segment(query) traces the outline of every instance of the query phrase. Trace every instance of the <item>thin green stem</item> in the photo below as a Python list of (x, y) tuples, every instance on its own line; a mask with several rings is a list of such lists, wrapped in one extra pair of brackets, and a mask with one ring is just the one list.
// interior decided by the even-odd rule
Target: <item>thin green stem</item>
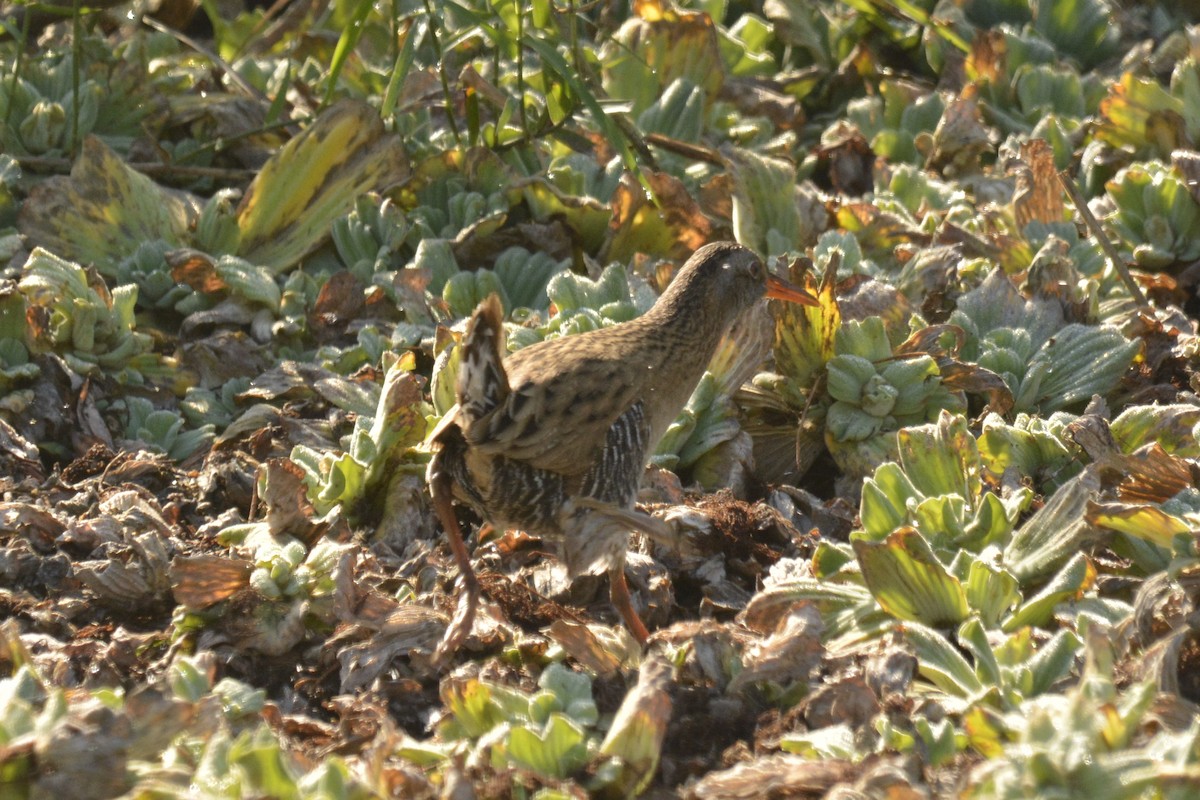
[(71, 135), (69, 152), (73, 157), (78, 151), (79, 143), (80, 98), (82, 47), (82, 41), (81, 0), (72, 0), (72, 108)]
[(449, 127), (457, 145), (462, 146), (461, 134), (456, 119), (453, 98), (447, 75), (445, 60), (438, 33), (437, 17), (432, 6), (432, 0), (424, 0), (424, 5), (430, 21), (429, 32), (438, 62), (438, 71), (443, 92), (445, 109)]
[(16, 87), (23, 66), (26, 47), (29, 37), (32, 14), (27, 13), (23, 15), (19, 45), (17, 49), (9, 84), (8, 101), (5, 111), (4, 122), (9, 125), (14, 108), (13, 100), (16, 94)]
[(524, 4), (519, 0), (514, 0), (517, 4), (517, 81), (519, 110), (521, 119), (522, 130), (525, 136), (529, 137), (530, 133), (526, 110), (525, 95), (524, 62), (524, 48), (520, 44), (524, 37)]

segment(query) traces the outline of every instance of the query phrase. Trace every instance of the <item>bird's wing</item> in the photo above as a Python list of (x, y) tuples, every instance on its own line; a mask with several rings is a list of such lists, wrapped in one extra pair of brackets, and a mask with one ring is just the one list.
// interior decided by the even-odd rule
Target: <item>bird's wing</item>
[(566, 337), (515, 352), (506, 361), (511, 390), (494, 410), (463, 428), (469, 444), (483, 452), (500, 455), (565, 475), (582, 475), (594, 464), (615, 421), (639, 400), (639, 376), (630, 376), (626, 362), (612, 356), (602, 337)]

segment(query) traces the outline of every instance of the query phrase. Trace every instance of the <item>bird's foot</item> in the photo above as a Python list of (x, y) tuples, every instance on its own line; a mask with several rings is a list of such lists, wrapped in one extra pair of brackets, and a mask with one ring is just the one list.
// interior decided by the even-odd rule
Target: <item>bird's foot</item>
[(455, 613), (449, 624), (441, 641), (435, 651), (432, 664), (440, 671), (461, 647), (472, 630), (479, 603), (480, 595), (479, 586), (472, 573), (470, 580), (466, 580), (461, 592)]

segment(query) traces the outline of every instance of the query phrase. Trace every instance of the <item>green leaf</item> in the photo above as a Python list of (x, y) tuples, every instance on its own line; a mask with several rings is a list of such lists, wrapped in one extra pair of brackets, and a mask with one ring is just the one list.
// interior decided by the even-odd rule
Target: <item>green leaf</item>
[(566, 778), (584, 765), (588, 757), (585, 733), (582, 728), (562, 713), (552, 713), (540, 735), (527, 727), (515, 727), (509, 732), (508, 753), (513, 761), (542, 775), (555, 778)]
[(485, 734), (502, 721), (497, 707), (493, 702), (491, 689), (489, 685), (477, 679), (470, 679), (464, 682), (443, 686), (442, 698), (457, 723), (468, 737), (476, 739)]
[(968, 662), (945, 636), (931, 628), (917, 623), (908, 623), (903, 626), (905, 640), (912, 646), (918, 661), (918, 668), (921, 674), (943, 690), (957, 697), (968, 699), (982, 693), (985, 688)]
[(309, 128), (283, 146), (261, 169), (239, 206), (237, 220), (240, 231), (239, 256), (252, 264), (263, 265), (276, 274), (291, 269), (303, 257), (322, 243), (335, 220), (349, 212), (361, 194), (393, 184), (408, 172), (408, 158), (398, 138), (386, 132), (376, 110), (359, 101), (341, 101), (326, 109)]
[(989, 628), (994, 627), (1021, 598), (1020, 587), (1016, 577), (1001, 567), (989, 564), (981, 557), (976, 557), (965, 551), (961, 551), (951, 566), (951, 571), (962, 580), (969, 607), (980, 616), (982, 623)]
[(1003, 622), (1002, 629), (1010, 632), (1025, 625), (1040, 626), (1048, 623), (1055, 609), (1060, 603), (1077, 598), (1087, 589), (1094, 585), (1096, 576), (1095, 568), (1082, 553), (1076, 553), (1074, 557), (1055, 575), (1039, 593), (1022, 604)]
[(136, 250), (142, 242), (162, 239), (180, 247), (190, 242), (189, 230), (200, 214), (201, 202), (189, 194), (168, 190), (125, 165), (117, 155), (97, 137), (89, 136), (83, 141), (83, 148), (69, 178), (61, 177), (47, 181), (25, 203), (19, 218), (20, 231), (32, 245), (43, 247), (66, 259), (92, 265), (105, 276), (114, 277), (120, 261)]
[(867, 586), (881, 607), (890, 614), (902, 620), (917, 621), (931, 625), (960, 623), (969, 613), (967, 598), (960, 582), (946, 570), (918, 532), (912, 529), (901, 529), (879, 544), (856, 538), (852, 542)]
[(559, 703), (560, 710), (580, 725), (591, 726), (595, 725), (600, 717), (592, 695), (592, 682), (590, 677), (584, 673), (572, 671), (560, 663), (556, 662), (548, 666), (539, 678), (538, 685), (543, 689), (552, 693)]
[(1098, 479), (1088, 473), (1084, 473), (1066, 483), (1053, 494), (1038, 511), (1017, 530), (1003, 553), (1003, 562), (1023, 585), (1035, 578), (1045, 575), (1057, 569), (1070, 558), (1077, 555), (1085, 543), (1097, 537), (1097, 530), (1086, 520), (1086, 508), (1099, 489)]

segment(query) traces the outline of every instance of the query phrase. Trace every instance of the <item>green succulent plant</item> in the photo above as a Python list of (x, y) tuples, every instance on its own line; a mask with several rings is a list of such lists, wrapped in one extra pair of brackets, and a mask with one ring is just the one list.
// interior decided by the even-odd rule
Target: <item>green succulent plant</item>
[(1142, 345), (1127, 339), (1114, 327), (1085, 325), (1078, 323), (1063, 325), (1061, 306), (1055, 301), (1046, 299), (1024, 300), (1001, 272), (995, 270), (977, 287), (963, 296), (948, 321), (962, 328), (965, 334), (962, 355), (1000, 376), (1013, 393), (1015, 411), (1050, 413), (1088, 400), (1095, 394), (1105, 395), (1113, 390), (1139, 353)]
[(541, 340), (581, 333), (632, 319), (649, 308), (654, 302), (654, 293), (647, 288), (636, 292), (631, 288), (624, 267), (615, 264), (607, 266), (595, 281), (568, 271), (559, 271), (551, 277), (545, 289), (548, 299), (557, 312), (540, 326), (510, 328), (508, 332), (509, 350), (515, 350)]
[(18, 74), (0, 84), (0, 139), (8, 153), (38, 156), (60, 156), (72, 153), (89, 133), (99, 133), (113, 145), (124, 149), (137, 133), (139, 120), (147, 113), (150, 105), (140, 102), (137, 85), (129, 80), (126, 71), (91, 59), (95, 54), (108, 48), (105, 44), (93, 51), (85, 48), (59, 55), (43, 54), (26, 61)]
[(383, 496), (380, 486), (393, 478), (395, 464), (402, 462), (409, 449), (423, 441), (427, 424), (418, 378), (412, 373), (413, 359), (390, 356), (385, 360), (386, 370), (373, 415), (361, 414), (355, 419), (355, 425), (342, 450), (322, 451), (303, 445), (295, 445), (290, 457), (304, 472), (309, 498), (320, 516), (340, 505), (351, 515), (358, 513), (360, 502), (366, 498)]
[(968, 775), (964, 798), (1010, 798), (1053, 795), (1068, 798), (1107, 797), (1116, 799), (1155, 796), (1183, 798), (1195, 790), (1197, 779), (1189, 765), (1194, 761), (1195, 729), (1178, 732), (1151, 723), (1148, 715), (1156, 693), (1151, 682), (1139, 682), (1120, 691), (1114, 678), (1112, 645), (1102, 633), (1087, 635), (1086, 664), (1080, 683), (1063, 694), (1050, 694), (1028, 700), (1016, 709), (1000, 714), (979, 707), (967, 715), (972, 746), (989, 757)]
[(736, 147), (728, 150), (728, 166), (733, 182), (733, 226), (736, 240), (768, 256), (801, 251), (813, 244), (818, 236), (828, 225), (828, 215), (824, 206), (809, 188), (797, 184), (795, 167), (791, 162), (746, 148)]
[(227, 381), (216, 390), (200, 387), (188, 387), (184, 398), (179, 401), (180, 410), (190, 425), (197, 429), (207, 427), (216, 431), (222, 431), (235, 419), (238, 410), (235, 396), (249, 388), (251, 380), (245, 376)]
[(645, 133), (657, 133), (683, 141), (698, 142), (704, 129), (704, 116), (706, 104), (706, 96), (703, 88), (682, 77), (673, 81), (655, 101), (638, 116), (638, 128)]
[(237, 205), (239, 193), (234, 190), (225, 189), (215, 192), (204, 204), (196, 221), (195, 234), (195, 245), (202, 251), (208, 254), (221, 256), (238, 254), (240, 248), (242, 232), (238, 222)]
[(153, 450), (164, 453), (175, 461), (183, 460), (201, 448), (210, 445), (215, 435), (215, 425), (203, 424), (189, 429), (183, 416), (177, 412), (164, 409), (156, 409), (149, 399), (135, 396), (129, 396), (113, 404), (126, 415), (124, 438), (137, 441)]
[(322, 603), (310, 602), (306, 610), (328, 622), (332, 620), (331, 602), (334, 589), (334, 572), (344, 548), (331, 540), (321, 539), (309, 548), (300, 541), (288, 535), (270, 532), (269, 526), (259, 522), (226, 528), (218, 537), (222, 543), (239, 546), (250, 551), (254, 567), (249, 577), (249, 586), (268, 600), (294, 600), (322, 601)]
[(26, 325), (25, 314), (26, 306), (24, 297), (19, 293), (12, 293), (0, 298), (0, 410), (19, 414), (32, 400), (32, 391), (23, 387), (40, 374), (40, 368), (30, 360), (30, 354), (24, 342)]
[(1145, 268), (1160, 269), (1182, 262), (1189, 262), (1200, 258), (1200, 206), (1190, 193), (1184, 180), (1175, 169), (1159, 162), (1144, 162), (1122, 169), (1107, 185), (1107, 192), (1116, 208), (1105, 220), (1124, 245), (1131, 250), (1134, 261)]
[(691, 467), (699, 458), (719, 444), (731, 440), (740, 430), (737, 408), (728, 394), (721, 392), (718, 380), (711, 372), (706, 372), (696, 387), (680, 415), (670, 426), (660, 442), (653, 461), (659, 466), (678, 471)]
[(937, 362), (929, 354), (907, 358), (895, 358), (882, 321), (875, 316), (866, 320), (847, 322), (837, 333), (833, 356), (827, 364), (827, 390), (833, 401), (826, 416), (827, 438), (833, 450), (837, 444), (862, 442), (883, 434), (892, 433), (905, 426), (934, 419), (941, 410), (961, 410), (966, 406), (963, 397), (943, 387)]
[(865, 538), (881, 541), (902, 526), (914, 526), (941, 556), (950, 557), (962, 548), (977, 553), (987, 546), (1007, 541), (1023, 511), (1028, 510), (1033, 494), (1027, 489), (1016, 491), (1004, 497), (985, 489), (982, 479), (983, 460), (975, 438), (968, 432), (965, 418), (943, 412), (935, 424), (906, 427), (899, 432), (898, 453), (900, 461), (882, 464), (864, 481), (859, 514)]
[(30, 330), (30, 344), (33, 351), (53, 351), (61, 354), (71, 368), (83, 374), (102, 369), (118, 371), (128, 366), (135, 357), (149, 353), (153, 343), (150, 336), (136, 331), (134, 313), (138, 292), (136, 285), (122, 285), (109, 292), (97, 279), (91, 280), (83, 268), (37, 247), (30, 255), (23, 269), (19, 288), (33, 311), (41, 316), (42, 321)]
[(857, 99), (847, 105), (847, 117), (867, 139), (874, 153), (891, 161), (923, 166), (932, 142), (932, 135), (946, 109), (945, 101), (938, 92), (920, 92), (915, 87), (891, 81), (885, 81), (880, 84), (878, 96)]
[(1038, 491), (1051, 495), (1065, 481), (1075, 476), (1083, 466), (1075, 451), (1066, 444), (1065, 428), (1076, 416), (1063, 412), (1056, 412), (1045, 418), (1025, 413), (1018, 413), (1010, 424), (999, 415), (991, 412), (983, 418), (977, 442), (982, 465), (996, 482), (1007, 475), (1031, 481)]
[(449, 688), (445, 699), (452, 715), (438, 730), (439, 739), (448, 742), (465, 739), (472, 740), (492, 767), (499, 771), (514, 766), (529, 770), (547, 779), (568, 779), (595, 756), (600, 742), (595, 730), (600, 715), (592, 698), (591, 680), (585, 675), (571, 671), (559, 664), (551, 663), (538, 679), (539, 692), (529, 694), (475, 679)]
[(117, 265), (116, 276), (119, 283), (136, 285), (138, 292), (138, 304), (143, 308), (160, 310), (175, 309), (187, 298), (193, 298), (193, 291), (187, 285), (179, 283), (172, 277), (170, 267), (166, 260), (166, 254), (176, 248), (162, 239), (142, 243), (137, 250)]
[[(28, 351), (20, 340), (6, 337), (0, 339), (0, 398), (0, 405), (8, 406), (12, 394), (19, 386), (36, 378), (40, 372), (39, 367), (30, 361)], [(13, 408), (7, 408), (10, 412), (20, 410)]]
[(455, 317), (469, 316), (480, 302), (493, 293), (498, 295), (506, 312), (510, 314), (518, 309), (545, 311), (550, 303), (546, 287), (553, 277), (566, 269), (566, 262), (558, 261), (543, 253), (530, 253), (522, 247), (510, 247), (497, 256), (493, 269), (456, 272), (446, 281), (441, 294)]
[[(465, 752), (469, 760), (497, 776), (511, 775), (513, 779), (582, 792), (586, 789), (599, 796), (633, 796), (645, 789), (657, 765), (666, 718), (648, 718), (646, 708), (661, 703), (665, 693), (662, 679), (670, 677), (670, 668), (657, 664), (644, 667), (636, 687), (630, 691), (604, 736), (601, 717), (592, 695), (592, 678), (552, 661), (539, 675), (536, 691), (521, 691), (478, 677), (443, 684), (443, 699), (450, 713), (438, 726), (435, 739), (424, 742), (410, 741), (400, 748), (400, 755), (435, 769), (448, 764), (452, 754)], [(596, 767), (585, 777), (589, 763)]]
[(511, 204), (506, 192), (470, 188), (466, 179), (456, 175), (450, 175), (439, 181), (432, 183), (417, 193), (418, 205), (408, 211), (408, 219), (418, 230), (421, 238), (453, 238), (468, 227), (489, 220), (502, 221)]
[(1056, 335), (1036, 349), (1028, 332), (1021, 329), (1003, 328), (990, 331), (979, 340), (979, 364), (1002, 377), (1013, 393), (1016, 410), (1052, 412), (1111, 391), (1140, 350), (1138, 343), (1129, 341), (1116, 329), (1073, 324), (1065, 327)]
[(341, 263), (365, 285), (371, 285), (376, 275), (394, 270), (401, 266), (400, 254), (408, 245), (412, 229), (401, 210), (389, 200), (380, 201), (372, 196), (363, 196), (356, 201), (354, 210), (334, 222), (331, 235)]

